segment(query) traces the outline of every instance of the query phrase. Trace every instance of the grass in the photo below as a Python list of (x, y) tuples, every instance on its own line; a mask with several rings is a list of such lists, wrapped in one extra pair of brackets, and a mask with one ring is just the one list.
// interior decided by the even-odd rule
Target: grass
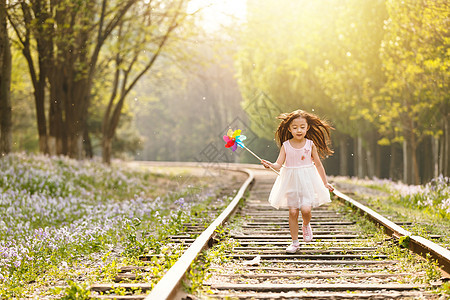
[(447, 232), (450, 232), (450, 189), (449, 178), (440, 177), (423, 186), (410, 186), (387, 180), (366, 180), (342, 177), (336, 177), (332, 179), (338, 189), (343, 189), (344, 193), (351, 190), (355, 193), (352, 197), (395, 222), (412, 222), (412, 225), (400, 225), (404, 228), (412, 233), (412, 235), (419, 235), (424, 237), (430, 239), (432, 235), (438, 235), (442, 238), (432, 240), (446, 248), (450, 248), (450, 237)]
[[(147, 169), (127, 167), (122, 161), (107, 167), (98, 161), (78, 161), (62, 157), (50, 157), (39, 155), (12, 154), (0, 159), (0, 210), (5, 213), (0, 214), (0, 299), (20, 298), (53, 299), (84, 299), (91, 294), (87, 287), (93, 283), (113, 281), (121, 266), (130, 264), (150, 267), (151, 271), (140, 277), (154, 284), (180, 256), (185, 247), (172, 245), (167, 236), (185, 231), (182, 224), (188, 221), (207, 223), (213, 216), (206, 213), (208, 207), (215, 206), (218, 210), (230, 200), (225, 194), (232, 192), (228, 187), (240, 179), (236, 177), (225, 176), (219, 178), (194, 176), (185, 169), (170, 168), (170, 172), (152, 172)], [(153, 257), (150, 264), (142, 262), (139, 258), (145, 254)]]
[[(405, 247), (407, 243), (406, 239), (397, 242), (385, 234), (381, 228), (371, 221), (366, 218), (361, 218), (359, 214), (355, 214), (353, 209), (347, 204), (343, 204), (339, 202), (333, 201), (333, 206), (337, 208), (340, 212), (345, 213), (349, 221), (355, 221), (357, 227), (361, 232), (363, 237), (365, 237), (365, 241), (358, 245), (354, 245), (354, 247), (369, 246), (377, 245), (377, 253), (387, 255), (389, 260), (393, 260), (398, 261), (395, 265), (396, 272), (402, 272), (416, 274), (408, 277), (406, 283), (429, 284), (438, 281), (441, 276), (437, 262), (432, 260), (430, 256), (423, 258), (415, 254)], [(434, 291), (438, 293), (443, 293), (442, 289)]]

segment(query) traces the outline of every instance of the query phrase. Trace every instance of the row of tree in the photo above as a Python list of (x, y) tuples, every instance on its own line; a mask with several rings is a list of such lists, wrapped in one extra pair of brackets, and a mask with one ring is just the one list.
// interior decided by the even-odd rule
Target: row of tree
[[(248, 0), (248, 25), (242, 36), (242, 48), (237, 57), (238, 78), (248, 115), (253, 116), (261, 114), (249, 104), (262, 92), (267, 95), (266, 102), (275, 111), (290, 111), (300, 108), (325, 116), (333, 123), (336, 129), (334, 141), (338, 155), (339, 173), (345, 175), (389, 177), (416, 184), (440, 174), (449, 175), (450, 169), (449, 87), (450, 59), (448, 31), (450, 10), (448, 1), (443, 0), (403, 1), (379, 0), (371, 1), (349, 0), (330, 3), (326, 0), (310, 1), (256, 1)], [(254, 131), (263, 136), (273, 136), (274, 125), (273, 116), (262, 123), (254, 123)], [(398, 174), (399, 167), (404, 169)]]
[[(89, 0), (73, 1), (69, 0), (35, 1), (20, 0), (10, 2), (2, 1), (0, 8), (0, 23), (2, 27), (0, 39), (2, 97), (0, 102), (2, 154), (11, 150), (11, 103), (9, 95), (5, 95), (10, 88), (8, 84), (11, 77), (11, 60), (9, 40), (12, 41), (14, 49), (20, 49), (25, 60), (32, 86), (39, 140), (39, 149), (42, 153), (67, 155), (71, 157), (80, 158), (92, 155), (88, 121), (93, 109), (103, 110), (101, 126), (102, 152), (104, 162), (110, 162), (112, 141), (123, 111), (125, 100), (137, 83), (154, 65), (157, 59), (165, 53), (173, 53), (180, 40), (188, 38), (191, 31), (187, 29), (192, 25), (192, 15), (187, 13), (187, 0), (129, 0), (125, 1)], [(184, 53), (177, 50), (177, 55)]]
[[(78, 158), (100, 152), (107, 163), (111, 157), (113, 135), (115, 148), (136, 153), (136, 158), (145, 160), (220, 161), (257, 162), (244, 152), (233, 153), (223, 147), (221, 137), (228, 127), (243, 129), (248, 137), (246, 144), (265, 159), (275, 159), (278, 151), (273, 139), (278, 113), (301, 108), (328, 118), (336, 128), (332, 138), (336, 154), (324, 162), (329, 174), (388, 177), (414, 183), (428, 180), (440, 174), (449, 175), (448, 78), (449, 67), (448, 40), (449, 8), (445, 1), (368, 1), (346, 0), (330, 5), (330, 1), (248, 0), (248, 22), (221, 32), (210, 32), (200, 37), (193, 16), (186, 13), (188, 0), (92, 1), (23, 1), (13, 2), (0, 1), (0, 68), (1, 153), (11, 150), (11, 122), (15, 133), (16, 149), (29, 149), (38, 131), (40, 152), (54, 154), (65, 154)], [(6, 86), (12, 81), (13, 113)]]

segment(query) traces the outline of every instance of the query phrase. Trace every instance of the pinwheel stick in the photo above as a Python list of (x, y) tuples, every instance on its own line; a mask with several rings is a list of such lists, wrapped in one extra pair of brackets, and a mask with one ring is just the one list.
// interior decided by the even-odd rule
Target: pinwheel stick
[[(246, 149), (248, 151), (259, 160), (261, 161), (263, 160), (248, 148), (244, 145), (242, 145), (244, 149)], [(280, 175), (280, 173), (272, 167), (270, 165), (269, 168), (279, 175)]]

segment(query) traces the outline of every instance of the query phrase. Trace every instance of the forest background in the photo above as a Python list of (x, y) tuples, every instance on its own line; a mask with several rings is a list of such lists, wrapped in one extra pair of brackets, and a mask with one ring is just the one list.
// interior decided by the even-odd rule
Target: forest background
[(248, 138), (246, 145), (261, 156), (273, 161), (279, 153), (273, 135), (277, 125), (276, 116), (280, 113), (300, 109), (318, 114), (334, 125), (333, 138), (334, 155), (323, 161), (329, 175), (388, 178), (415, 184), (424, 183), (441, 174), (449, 176), (450, 165), (449, 102), (450, 39), (448, 30), (450, 6), (445, 0), (354, 0), (336, 1), (246, 0), (244, 19), (229, 17), (229, 22), (213, 28), (203, 21), (208, 8), (193, 8), (187, 0), (137, 0), (117, 1), (95, 0), (12, 1), (0, 0), (0, 78), (1, 152), (21, 151), (68, 155), (80, 159), (101, 155), (106, 164), (114, 157), (131, 159), (206, 162), (258, 162), (243, 151), (233, 153), (223, 147), (222, 136), (228, 128), (240, 128)]

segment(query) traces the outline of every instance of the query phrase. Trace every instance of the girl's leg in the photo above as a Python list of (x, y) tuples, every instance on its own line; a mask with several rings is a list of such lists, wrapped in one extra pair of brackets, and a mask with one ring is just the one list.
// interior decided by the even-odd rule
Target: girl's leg
[(289, 253), (296, 253), (296, 252), (299, 248), (300, 247), (298, 239), (298, 235), (299, 225), (298, 226), (299, 209), (297, 208), (289, 208), (289, 224), (290, 232), (292, 239), (292, 244), (286, 248), (286, 252)]
[(298, 208), (289, 208), (289, 227), (292, 240), (298, 240), (298, 234), (299, 226), (298, 224), (299, 210)]
[(313, 238), (313, 235), (312, 230), (310, 225), (311, 215), (311, 206), (302, 206), (301, 208), (303, 223), (302, 229), (303, 235), (303, 240), (306, 242), (311, 242)]
[(301, 210), (303, 222), (303, 226), (307, 226), (310, 222), (312, 216), (311, 213), (311, 206), (303, 205), (302, 207), (301, 205)]

